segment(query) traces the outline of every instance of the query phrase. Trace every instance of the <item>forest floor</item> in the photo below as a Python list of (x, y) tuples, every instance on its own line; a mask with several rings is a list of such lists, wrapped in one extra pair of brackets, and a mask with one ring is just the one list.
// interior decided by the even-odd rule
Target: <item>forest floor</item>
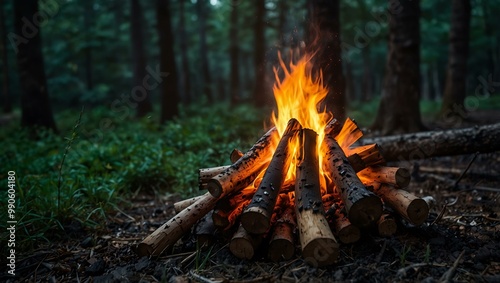
[[(189, 234), (181, 240), (171, 253), (157, 258), (137, 257), (132, 247), (174, 215), (173, 203), (182, 199), (177, 195), (161, 195), (150, 192), (141, 192), (132, 199), (130, 207), (109, 217), (107, 228), (101, 231), (89, 231), (77, 224), (66, 227), (68, 238), (52, 242), (18, 258), (16, 269), (18, 281), (65, 282), (347, 282), (451, 282), (500, 282), (500, 152), (485, 154), (479, 154), (471, 164), (474, 154), (412, 161), (412, 181), (407, 190), (419, 196), (431, 196), (436, 200), (429, 217), (423, 225), (416, 227), (400, 223), (397, 233), (393, 237), (384, 238), (367, 231), (357, 243), (340, 246), (340, 255), (337, 264), (323, 268), (311, 267), (298, 256), (286, 262), (274, 263), (258, 255), (253, 261), (239, 260), (230, 253), (226, 239), (218, 238), (208, 250), (197, 249), (193, 236)], [(475, 118), (485, 124), (499, 120), (486, 112)], [(465, 170), (465, 176), (454, 186), (460, 175)]]

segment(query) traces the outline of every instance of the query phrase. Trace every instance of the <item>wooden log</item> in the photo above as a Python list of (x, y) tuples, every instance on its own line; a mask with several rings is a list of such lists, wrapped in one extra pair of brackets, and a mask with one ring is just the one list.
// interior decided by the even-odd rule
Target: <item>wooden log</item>
[(380, 184), (380, 186), (374, 186), (374, 192), (382, 198), (386, 204), (390, 206), (400, 214), (404, 218), (411, 223), (415, 225), (420, 225), (425, 222), (428, 217), (429, 213), (429, 209), (428, 205), (425, 200), (421, 199), (410, 193), (404, 190), (398, 189), (390, 185), (386, 184)]
[(228, 194), (235, 190), (244, 188), (248, 186), (269, 162), (273, 152), (274, 148), (270, 146), (278, 134), (277, 129), (273, 127), (253, 145), (251, 149), (247, 152), (238, 160), (223, 172), (215, 176), (208, 181), (207, 188), (208, 190), (214, 197), (219, 198)]
[(357, 242), (361, 238), (361, 233), (360, 229), (352, 224), (348, 218), (345, 211), (345, 207), (343, 203), (339, 200), (336, 202), (330, 202), (330, 205), (326, 211), (327, 218), (333, 227), (336, 236), (338, 237), (339, 241), (345, 244), (349, 244)]
[(395, 234), (397, 230), (397, 224), (396, 220), (392, 214), (388, 212), (384, 212), (381, 216), (377, 222), (377, 230), (379, 235), (383, 237), (389, 237)]
[(364, 162), (362, 158), (359, 154), (355, 153), (347, 157), (349, 163), (353, 168), (355, 172), (358, 172), (362, 170), (367, 167), (366, 163)]
[(347, 215), (351, 223), (360, 227), (364, 227), (376, 222), (382, 213), (382, 203), (379, 197), (367, 190), (356, 174), (356, 173), (348, 161), (343, 151), (337, 142), (331, 136), (326, 136), (322, 145), (326, 154), (326, 158), (324, 158), (324, 170), (330, 173), (346, 208)]
[(203, 195), (199, 195), (201, 196), (197, 196), (190, 198), (174, 203), (174, 209), (175, 213), (179, 213), (180, 212), (194, 203), (201, 198), (205, 196)]
[(255, 234), (262, 234), (269, 230), (272, 215), (277, 199), (277, 197), (283, 185), (291, 160), (293, 152), (290, 149), (289, 144), (296, 136), (298, 131), (301, 127), (300, 123), (295, 119), (290, 119), (277, 147), (275, 152), (261, 182), (250, 203), (241, 215), (241, 222), (243, 227), (249, 232)]
[(329, 135), (333, 137), (334, 138), (339, 134), (342, 129), (342, 125), (337, 119), (333, 118), (325, 127), (324, 133), (326, 134), (324, 135)]
[(221, 230), (226, 229), (229, 225), (230, 224), (228, 219), (229, 213), (226, 211), (222, 209), (218, 209), (217, 207), (213, 210), (212, 217), (212, 221), (215, 227)]
[[(383, 157), (380, 153), (379, 147), (375, 144), (371, 144), (352, 148), (350, 151), (350, 155), (348, 155), (348, 159), (354, 170), (358, 172), (365, 168), (369, 166), (382, 165), (386, 163)], [(359, 157), (361, 160), (360, 162)]]
[(396, 186), (400, 188), (404, 188), (408, 186), (410, 182), (411, 176), (410, 171), (405, 168), (394, 167), (378, 166), (370, 166), (359, 172), (357, 176), (362, 176), (377, 182), (390, 184)]
[(350, 151), (351, 151), (350, 147), (363, 136), (362, 132), (354, 121), (348, 118), (347, 118), (343, 125), (341, 130), (337, 136), (333, 138), (335, 138), (341, 148), (345, 151), (347, 155), (350, 155)]
[(317, 135), (312, 129), (304, 129), (300, 131), (300, 151), (299, 164), (297, 167), (295, 193), (295, 209), (303, 258), (309, 263), (315, 266), (323, 266), (332, 264), (337, 260), (339, 252), (339, 247), (337, 241), (330, 229), (324, 214), (324, 210), (320, 193), (319, 165), (317, 145)]
[(183, 210), (149, 235), (134, 249), (139, 256), (157, 256), (173, 246), (183, 235), (191, 229), (193, 225), (211, 210), (213, 209), (217, 201), (211, 194), (207, 193), (206, 194), (188, 207)]
[(386, 161), (403, 161), (415, 159), (422, 159), (441, 156), (459, 155), (477, 153), (475, 152), (484, 153), (500, 151), (500, 123), (495, 124), (469, 128), (424, 132), (400, 135), (366, 139), (360, 140), (364, 144), (376, 143), (380, 146), (383, 155)]
[(229, 165), (224, 165), (226, 166), (222, 166), (207, 168), (203, 168), (198, 170), (198, 176), (199, 190), (203, 190), (207, 189), (207, 182), (213, 177), (223, 172), (228, 168), (231, 166)]
[(289, 260), (294, 254), (295, 250), (294, 231), (296, 224), (293, 205), (286, 205), (286, 207), (274, 226), (274, 230), (268, 246), (268, 258), (275, 262), (286, 260)]
[(262, 235), (257, 235), (248, 233), (244, 228), (240, 225), (238, 229), (230, 241), (229, 248), (232, 254), (241, 259), (252, 259), (255, 254), (257, 249), (262, 241)]
[(232, 163), (234, 163), (238, 161), (244, 154), (240, 150), (236, 149), (233, 149), (233, 150), (230, 155), (230, 159)]
[(197, 237), (197, 242), (199, 247), (207, 247), (212, 244), (214, 236), (217, 230), (212, 220), (212, 216), (213, 210), (212, 210), (203, 217), (197, 224), (194, 230), (194, 232)]

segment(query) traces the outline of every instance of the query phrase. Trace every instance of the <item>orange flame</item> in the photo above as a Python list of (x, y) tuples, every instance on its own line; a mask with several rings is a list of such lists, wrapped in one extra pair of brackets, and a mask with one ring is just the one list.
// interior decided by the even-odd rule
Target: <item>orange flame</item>
[[(333, 115), (324, 109), (320, 109), (320, 103), (324, 100), (328, 93), (328, 89), (323, 84), (323, 80), (321, 72), (316, 78), (313, 78), (311, 64), (311, 56), (305, 54), (295, 65), (292, 61), (288, 68), (282, 59), (281, 54), (278, 54), (280, 65), (284, 73), (284, 78), (280, 81), (278, 70), (274, 68), (276, 83), (273, 88), (274, 95), (277, 106), (277, 112), (273, 111), (271, 120), (276, 127), (280, 136), (283, 134), (288, 122), (292, 118), (297, 119), (303, 127), (313, 129), (318, 135), (318, 148), (320, 168), (320, 172), (323, 172), (321, 168), (322, 162), (321, 142), (324, 137), (324, 131), (325, 127)], [(295, 179), (295, 167), (293, 163), (289, 170), (285, 180), (290, 181)], [(298, 142), (291, 146), (296, 153), (298, 149)]]

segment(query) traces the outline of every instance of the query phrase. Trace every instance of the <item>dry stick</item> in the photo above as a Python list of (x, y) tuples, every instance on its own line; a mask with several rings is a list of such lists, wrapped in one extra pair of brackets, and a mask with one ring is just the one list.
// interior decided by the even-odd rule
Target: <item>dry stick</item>
[(230, 155), (230, 159), (232, 163), (234, 163), (238, 160), (244, 155), (241, 151), (237, 149), (233, 149), (233, 150)]
[(342, 243), (346, 244), (350, 244), (356, 242), (360, 239), (361, 235), (360, 229), (352, 224), (347, 217), (345, 211), (345, 207), (342, 202), (338, 201), (338, 202), (331, 204), (326, 212), (327, 216), (331, 216), (331, 222), (333, 226), (337, 236)]
[(454, 184), (455, 189), (458, 185), (458, 184), (465, 175), (469, 169), (479, 153), (480, 152), (476, 152), (470, 161), (467, 166), (459, 177), (454, 183)]
[(363, 144), (377, 143), (382, 148), (385, 161), (398, 161), (414, 159), (420, 159), (433, 157), (475, 153), (476, 152), (484, 153), (498, 151), (500, 150), (500, 123), (495, 124), (462, 129), (457, 129), (416, 133), (402, 135), (374, 138), (361, 140)]
[(358, 174), (380, 183), (385, 183), (397, 186), (400, 188), (404, 188), (408, 186), (410, 182), (411, 176), (409, 170), (405, 168), (394, 167), (378, 166), (372, 166), (366, 168), (358, 173)]
[(397, 224), (396, 220), (392, 214), (388, 212), (384, 212), (379, 219), (377, 223), (377, 226), (378, 234), (383, 237), (387, 237), (391, 236), (395, 234), (397, 230)]
[(160, 255), (163, 251), (173, 246), (182, 236), (184, 234), (190, 230), (192, 226), (206, 214), (213, 209), (217, 201), (217, 198), (212, 197), (208, 192), (198, 200), (169, 220), (142, 241), (136, 248), (136, 253), (140, 256), (148, 256), (152, 255), (156, 256)]
[(322, 145), (327, 153), (324, 160), (325, 164), (325, 171), (330, 173), (344, 203), (348, 217), (352, 224), (362, 227), (367, 226), (377, 221), (382, 213), (382, 203), (379, 197), (367, 190), (356, 174), (339, 145), (333, 137), (326, 135)]
[(181, 212), (183, 210), (191, 205), (201, 198), (205, 196), (203, 195), (199, 196), (197, 196), (187, 199), (174, 203), (174, 211), (177, 213)]
[(300, 149), (299, 165), (297, 167), (295, 193), (295, 211), (296, 213), (303, 258), (309, 263), (316, 266), (323, 266), (333, 264), (338, 257), (339, 251), (339, 246), (327, 223), (324, 213), (320, 190), (319, 167), (317, 144), (317, 133), (310, 129), (303, 129), (300, 133), (299, 138), (301, 142)]
[(402, 216), (411, 223), (415, 225), (419, 225), (425, 222), (428, 217), (429, 212), (429, 208), (427, 204), (423, 199), (419, 198), (412, 194), (406, 191), (399, 189), (387, 184), (380, 184), (380, 187), (374, 186), (374, 192), (382, 198), (386, 204), (390, 205), (394, 209)]
[(269, 229), (272, 214), (280, 191), (289, 168), (292, 152), (289, 145), (292, 140), (296, 137), (297, 131), (301, 129), (301, 124), (294, 118), (290, 119), (279, 143), (269, 165), (266, 170), (263, 178), (258, 188), (253, 197), (252, 201), (241, 215), (241, 222), (244, 228), (249, 232), (255, 234), (263, 234)]
[(229, 248), (232, 254), (241, 259), (249, 259), (253, 258), (258, 247), (262, 241), (262, 235), (251, 234), (246, 231), (241, 224), (231, 240), (229, 246)]
[(224, 165), (226, 166), (221, 166), (209, 168), (203, 168), (198, 170), (198, 174), (199, 188), (200, 190), (204, 190), (207, 189), (207, 182), (213, 177), (223, 172), (228, 168), (231, 166), (229, 165)]
[(270, 145), (278, 134), (277, 129), (274, 127), (270, 130), (253, 145), (251, 149), (232, 165), (223, 172), (215, 176), (208, 181), (207, 189), (214, 197), (218, 198), (226, 195), (234, 190), (243, 188), (249, 185), (266, 165), (267, 165), (274, 149)]
[(201, 247), (206, 247), (210, 245), (211, 244), (216, 231), (216, 228), (212, 219), (212, 217), (213, 209), (212, 211), (208, 213), (199, 221), (194, 230), (194, 233), (197, 237), (197, 242), (200, 248)]
[(294, 254), (295, 249), (294, 232), (296, 225), (294, 210), (293, 205), (288, 202), (284, 203), (285, 208), (274, 226), (274, 230), (268, 247), (268, 258), (275, 262), (285, 260), (289, 260)]

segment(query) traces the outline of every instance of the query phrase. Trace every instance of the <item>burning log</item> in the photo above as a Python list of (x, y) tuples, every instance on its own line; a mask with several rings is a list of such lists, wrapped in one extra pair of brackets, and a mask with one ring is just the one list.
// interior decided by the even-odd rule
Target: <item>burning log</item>
[(140, 256), (158, 256), (165, 250), (170, 248), (181, 238), (183, 234), (189, 231), (194, 224), (203, 217), (211, 210), (213, 209), (218, 199), (213, 197), (208, 193), (206, 193), (199, 199), (188, 207), (183, 210), (160, 227), (142, 241), (136, 248), (136, 253)]
[(227, 228), (229, 225), (230, 224), (228, 219), (229, 213), (221, 209), (218, 209), (217, 207), (215, 208), (214, 209), (212, 215), (212, 221), (214, 224), (214, 226), (222, 230), (223, 229)]
[(356, 173), (348, 161), (343, 151), (335, 139), (330, 136), (326, 135), (323, 144), (327, 153), (325, 164), (326, 171), (331, 173), (335, 184), (341, 196), (342, 200), (345, 205), (348, 217), (352, 224), (362, 227), (367, 226), (377, 221), (382, 213), (382, 203), (379, 197), (367, 190), (356, 174)]
[(233, 150), (230, 155), (230, 161), (233, 163), (237, 162), (244, 154), (240, 150), (236, 149), (233, 149)]
[(380, 153), (379, 147), (375, 144), (370, 144), (364, 146), (356, 147), (350, 150), (351, 154), (348, 157), (349, 162), (355, 171), (358, 172), (369, 166), (381, 165), (385, 163), (384, 159)]
[(363, 144), (373, 143), (377, 143), (381, 148), (386, 161), (399, 161), (415, 159), (421, 159), (442, 156), (469, 154), (478, 152), (483, 153), (498, 151), (500, 150), (500, 123), (478, 127), (440, 131), (433, 131), (408, 134), (367, 139), (362, 140)]
[(241, 224), (231, 240), (229, 246), (229, 248), (232, 254), (241, 259), (250, 259), (254, 256), (257, 249), (262, 241), (262, 235), (258, 235), (252, 234), (245, 230)]
[(425, 222), (427, 218), (429, 213), (429, 209), (428, 205), (425, 200), (421, 199), (410, 193), (404, 190), (398, 189), (390, 185), (384, 184), (379, 185), (375, 184), (373, 187), (374, 192), (380, 196), (384, 201), (394, 209), (409, 222), (415, 225), (420, 225)]
[(409, 170), (405, 168), (393, 167), (378, 166), (374, 167), (368, 167), (358, 173), (362, 176), (377, 182), (390, 184), (396, 186), (400, 188), (404, 188), (408, 186), (410, 182), (411, 176)]
[(273, 154), (271, 154), (273, 149), (270, 145), (273, 139), (278, 133), (275, 127), (270, 130), (254, 144), (250, 150), (246, 153), (232, 165), (221, 173), (215, 176), (208, 181), (207, 186), (208, 191), (216, 198), (219, 198), (226, 195), (234, 190), (243, 188), (249, 185), (256, 177), (263, 167), (267, 165), (269, 161), (266, 159)]
[(237, 218), (241, 215), (242, 211), (250, 202), (256, 190), (252, 184), (246, 188), (234, 194), (232, 194), (218, 201), (213, 216), (213, 220), (216, 227), (222, 230), (226, 229), (230, 227), (235, 223)]
[(174, 210), (177, 214), (178, 213), (180, 212), (191, 205), (197, 201), (201, 198), (205, 196), (203, 195), (199, 195), (201, 196), (197, 196), (187, 199), (174, 203)]
[(276, 224), (268, 247), (268, 258), (275, 262), (283, 260), (288, 260), (293, 256), (295, 251), (294, 230), (296, 226), (294, 211), (293, 207), (285, 204), (286, 208), (281, 215)]
[(221, 166), (209, 168), (203, 168), (198, 170), (198, 176), (199, 190), (203, 190), (207, 189), (207, 182), (213, 177), (223, 172), (231, 166), (229, 165), (224, 165), (226, 166)]
[(337, 236), (342, 243), (346, 244), (350, 244), (356, 242), (360, 239), (361, 235), (360, 229), (352, 224), (348, 218), (345, 212), (345, 208), (344, 204), (339, 201), (338, 202), (331, 204), (327, 206), (326, 213), (329, 218), (332, 225)]
[(338, 244), (330, 229), (325, 216), (320, 191), (319, 166), (317, 146), (317, 133), (310, 129), (302, 129), (300, 138), (301, 142), (300, 149), (299, 165), (297, 167), (295, 193), (295, 209), (299, 231), (300, 240), (302, 249), (302, 254), (305, 260), (314, 265), (319, 266), (329, 265), (335, 262), (338, 256)]
[(396, 233), (397, 229), (397, 224), (396, 220), (392, 214), (388, 212), (384, 212), (381, 216), (377, 222), (377, 226), (378, 234), (383, 237), (387, 237), (391, 236)]
[(291, 119), (288, 124), (278, 145), (269, 165), (266, 170), (263, 178), (251, 202), (247, 207), (241, 216), (241, 222), (244, 228), (249, 232), (255, 234), (263, 234), (269, 229), (272, 215), (277, 199), (287, 173), (290, 163), (292, 155), (289, 145), (291, 140), (296, 136), (297, 132), (301, 127), (300, 123), (295, 119)]
[(212, 243), (216, 230), (216, 228), (212, 220), (212, 216), (213, 210), (212, 211), (208, 213), (200, 220), (195, 228), (194, 232), (197, 237), (197, 242), (199, 247), (204, 247), (208, 246)]

